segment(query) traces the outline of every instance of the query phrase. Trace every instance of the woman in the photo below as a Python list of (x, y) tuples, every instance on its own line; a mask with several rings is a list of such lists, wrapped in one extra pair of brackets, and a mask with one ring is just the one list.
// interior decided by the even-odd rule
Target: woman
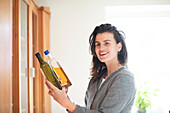
[[(115, 27), (110, 24), (100, 24), (102, 25), (96, 27), (91, 35), (89, 40), (90, 44), (91, 54), (93, 55), (91, 72), (92, 78), (89, 83), (86, 93), (85, 101), (86, 107), (82, 107), (71, 102), (66, 95), (66, 92), (64, 88), (60, 90), (55, 87), (48, 81), (45, 82), (49, 89), (49, 94), (61, 105), (65, 108), (66, 108), (68, 112), (77, 113), (130, 113), (131, 111), (132, 106), (134, 102), (136, 90), (135, 88), (134, 77), (132, 73), (128, 70), (126, 66), (127, 60), (127, 51), (123, 36)], [(63, 85), (65, 84), (60, 84)]]

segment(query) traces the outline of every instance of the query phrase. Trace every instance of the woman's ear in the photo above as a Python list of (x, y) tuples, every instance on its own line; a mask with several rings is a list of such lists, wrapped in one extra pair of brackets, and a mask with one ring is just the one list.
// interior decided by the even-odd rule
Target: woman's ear
[(120, 41), (117, 45), (117, 51), (120, 52), (122, 48), (122, 43)]

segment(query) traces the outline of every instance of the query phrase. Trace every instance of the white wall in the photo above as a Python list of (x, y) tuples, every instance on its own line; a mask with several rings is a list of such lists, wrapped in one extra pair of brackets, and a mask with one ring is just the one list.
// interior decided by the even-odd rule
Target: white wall
[[(50, 35), (51, 41), (51, 51), (53, 55), (54, 56), (58, 59), (61, 64), (71, 80), (73, 85), (69, 88), (69, 92), (68, 94), (73, 102), (78, 103), (76, 104), (84, 105), (84, 96), (86, 88), (87, 88), (90, 72), (91, 57), (89, 53), (89, 47), (88, 40), (89, 36), (92, 32), (95, 26), (105, 22), (105, 6), (122, 5), (142, 5), (165, 4), (170, 4), (170, 0), (113, 0), (107, 0), (109, 1), (101, 0), (70, 0), (72, 1), (66, 0), (35, 0), (39, 6), (40, 5), (48, 6), (50, 7), (51, 15)], [(52, 113), (65, 113), (66, 111), (52, 99)]]

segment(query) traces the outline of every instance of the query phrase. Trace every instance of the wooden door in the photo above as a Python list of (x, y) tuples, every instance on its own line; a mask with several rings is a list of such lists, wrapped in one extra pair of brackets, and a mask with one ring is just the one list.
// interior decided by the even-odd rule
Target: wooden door
[[(13, 4), (14, 12), (13, 11), (14, 16), (13, 20), (14, 24), (13, 28), (15, 35), (14, 33), (13, 48), (13, 54), (16, 54), (13, 58), (14, 61), (13, 66), (14, 73), (13, 74), (13, 93), (12, 91), (13, 97), (12, 96), (13, 102), (13, 109), (12, 109), (14, 113), (43, 113), (41, 112), (47, 113), (51, 113), (50, 98), (47, 94), (46, 86), (44, 84), (44, 79), (39, 69), (39, 63), (38, 63), (36, 58), (35, 57), (35, 52), (39, 52), (43, 53), (44, 49), (49, 49), (49, 41), (44, 42), (44, 35), (46, 35), (45, 39), (49, 40), (49, 28), (49, 22), (48, 23), (41, 23), (44, 25), (40, 25), (40, 24), (43, 20), (50, 21), (49, 20), (43, 18), (49, 18), (50, 16), (50, 12), (48, 15), (44, 16), (40, 16), (41, 13), (45, 11), (46, 10), (41, 10), (41, 8), (37, 6), (35, 2), (32, 0), (14, 0)], [(44, 48), (44, 43), (48, 47)], [(41, 37), (38, 35), (42, 33)], [(44, 27), (42, 26), (46, 26), (46, 28)]]

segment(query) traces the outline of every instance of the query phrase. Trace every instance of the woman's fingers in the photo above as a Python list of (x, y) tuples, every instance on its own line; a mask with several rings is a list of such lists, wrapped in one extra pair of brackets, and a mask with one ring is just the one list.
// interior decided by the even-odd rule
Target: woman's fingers
[(62, 83), (59, 85), (64, 86), (68, 84), (69, 83)]
[(47, 82), (45, 82), (46, 85), (49, 90), (51, 89)]
[[(52, 95), (52, 91), (56, 88), (51, 82), (46, 79), (45, 78), (45, 83), (49, 90), (49, 94)], [(60, 84), (62, 87), (68, 84), (69, 83), (60, 83)], [(68, 88), (64, 88), (66, 89), (66, 94), (68, 92)], [(58, 78), (58, 80), (61, 80), (61, 78)]]
[(45, 78), (45, 82), (49, 90), (53, 90), (55, 87), (53, 84), (46, 79)]
[(62, 80), (60, 79), (62, 78), (58, 78), (58, 81)]

